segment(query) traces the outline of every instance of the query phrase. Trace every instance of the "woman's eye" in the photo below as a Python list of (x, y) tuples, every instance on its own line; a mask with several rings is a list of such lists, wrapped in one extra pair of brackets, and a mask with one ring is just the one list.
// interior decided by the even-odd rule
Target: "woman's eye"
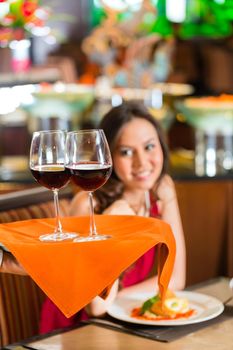
[(151, 144), (146, 145), (145, 150), (149, 150), (149, 151), (155, 148), (155, 144), (149, 143)]
[(132, 150), (130, 149), (121, 149), (120, 151), (120, 155), (123, 156), (132, 156), (133, 154)]

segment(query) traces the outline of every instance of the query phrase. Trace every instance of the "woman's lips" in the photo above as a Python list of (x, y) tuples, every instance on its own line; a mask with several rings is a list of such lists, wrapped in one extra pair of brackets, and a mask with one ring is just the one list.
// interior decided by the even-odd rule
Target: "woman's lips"
[(147, 171), (142, 171), (137, 173), (133, 173), (133, 177), (138, 180), (146, 180), (151, 176), (152, 172), (152, 171), (145, 170)]

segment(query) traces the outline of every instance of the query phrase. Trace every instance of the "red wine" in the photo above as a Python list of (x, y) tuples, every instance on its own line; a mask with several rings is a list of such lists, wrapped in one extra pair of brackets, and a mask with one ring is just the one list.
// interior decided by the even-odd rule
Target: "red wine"
[(85, 191), (93, 191), (97, 189), (106, 183), (111, 174), (112, 169), (111, 165), (107, 164), (101, 164), (93, 162), (90, 162), (86, 163), (81, 163), (75, 164), (71, 167), (69, 167), (69, 170), (71, 175), (71, 179), (76, 185), (80, 187)]
[(59, 189), (65, 186), (68, 182), (70, 178), (70, 173), (68, 169), (61, 165), (52, 164), (50, 165), (37, 166), (32, 169), (31, 170), (33, 176), (36, 180), (39, 183), (43, 186), (47, 188), (52, 190), (57, 189)]

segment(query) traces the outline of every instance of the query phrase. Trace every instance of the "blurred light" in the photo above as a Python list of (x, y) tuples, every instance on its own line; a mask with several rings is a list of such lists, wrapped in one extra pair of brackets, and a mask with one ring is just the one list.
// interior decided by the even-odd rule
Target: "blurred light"
[(216, 175), (216, 170), (217, 172), (216, 165), (216, 135), (214, 134), (210, 134), (208, 135), (207, 135), (206, 154), (206, 174), (211, 177)]
[(225, 0), (215, 0), (213, 1), (219, 4), (224, 4), (225, 2)]
[(101, 0), (94, 0), (94, 6), (99, 8), (102, 7), (100, 1)]
[(166, 15), (167, 17), (171, 22), (180, 23), (184, 21), (186, 16), (186, 0), (167, 0), (166, 3)]
[(223, 135), (224, 151), (223, 167), (227, 170), (233, 170), (233, 136), (231, 133), (228, 135)]
[(58, 82), (54, 84), (54, 91), (58, 92), (59, 93), (64, 93), (66, 90), (66, 86), (65, 84), (61, 82)]
[(29, 40), (25, 39), (23, 40), (18, 40), (20, 41), (15, 40), (11, 41), (9, 45), (12, 50), (17, 49), (21, 50), (22, 48), (22, 50), (30, 47), (30, 45), (31, 45)]
[(15, 68), (17, 71), (19, 62), (23, 62), (21, 63), (27, 65), (30, 60), (29, 51), (31, 44), (30, 40), (26, 39), (22, 39), (24, 40), (14, 40), (10, 42), (9, 46), (11, 49), (13, 70)]
[(57, 42), (57, 40), (55, 36), (53, 35), (49, 35), (45, 37), (44, 40), (47, 44), (51, 45), (55, 45)]
[(36, 27), (36, 26), (31, 29), (32, 34), (36, 36), (40, 36), (40, 37), (49, 35), (49, 34), (51, 31), (50, 27), (46, 26), (42, 27)]
[(36, 91), (36, 86), (31, 84), (27, 84), (29, 85), (21, 85), (12, 87), (12, 93), (16, 96), (18, 97), (19, 103), (25, 105), (29, 105), (33, 103), (34, 102), (34, 98), (32, 94), (32, 93)]
[(128, 9), (136, 11), (140, 9), (142, 4), (143, 0), (113, 0), (115, 1), (109, 0), (102, 0), (103, 5), (104, 5), (117, 11), (123, 11)]
[(3, 2), (1, 3), (0, 4), (0, 20), (5, 17), (5, 16), (9, 11), (9, 3)]
[(1, 100), (0, 109), (0, 115), (6, 115), (13, 112), (21, 105), (28, 105), (32, 103), (33, 102), (33, 98), (32, 94), (35, 90), (35, 86), (33, 85), (23, 85), (21, 86), (15, 86), (11, 88), (0, 88), (0, 102)]
[(13, 93), (11, 88), (1, 88), (0, 91), (0, 102), (1, 100), (0, 109), (0, 116), (2, 113), (2, 115), (14, 112), (17, 107), (18, 107), (20, 103), (18, 97), (15, 93)]
[(162, 91), (157, 89), (153, 89), (152, 92), (151, 100), (151, 104), (152, 108), (158, 108), (156, 109), (162, 108), (163, 102), (163, 96)]
[(143, 2), (143, 0), (126, 0), (126, 2), (130, 8), (131, 10), (136, 11), (140, 10)]
[(37, 9), (36, 9), (35, 13), (36, 17), (37, 17), (44, 21), (48, 20), (49, 16), (49, 11), (44, 10), (46, 9), (39, 8)]
[(159, 109), (162, 108), (163, 102), (163, 95), (161, 90), (157, 89), (153, 89), (149, 91), (147, 96), (144, 102), (147, 107), (155, 109)]
[(111, 100), (112, 107), (116, 107), (122, 104), (123, 100), (121, 96), (118, 94), (113, 94)]

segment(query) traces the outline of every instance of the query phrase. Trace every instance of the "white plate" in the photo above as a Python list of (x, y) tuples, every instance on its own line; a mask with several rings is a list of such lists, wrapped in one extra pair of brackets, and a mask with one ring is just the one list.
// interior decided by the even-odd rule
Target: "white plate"
[(223, 312), (224, 308), (223, 304), (217, 299), (211, 296), (194, 292), (185, 291), (176, 292), (177, 297), (186, 298), (190, 301), (189, 302), (190, 308), (196, 310), (195, 314), (188, 318), (172, 320), (141, 320), (130, 316), (133, 308), (141, 306), (143, 302), (150, 298), (153, 295), (146, 293), (136, 293), (126, 297), (117, 297), (113, 304), (109, 308), (107, 312), (111, 316), (117, 319), (124, 321), (138, 324), (153, 325), (163, 326), (176, 325), (185, 325), (190, 324), (197, 323), (209, 320), (219, 315)]

